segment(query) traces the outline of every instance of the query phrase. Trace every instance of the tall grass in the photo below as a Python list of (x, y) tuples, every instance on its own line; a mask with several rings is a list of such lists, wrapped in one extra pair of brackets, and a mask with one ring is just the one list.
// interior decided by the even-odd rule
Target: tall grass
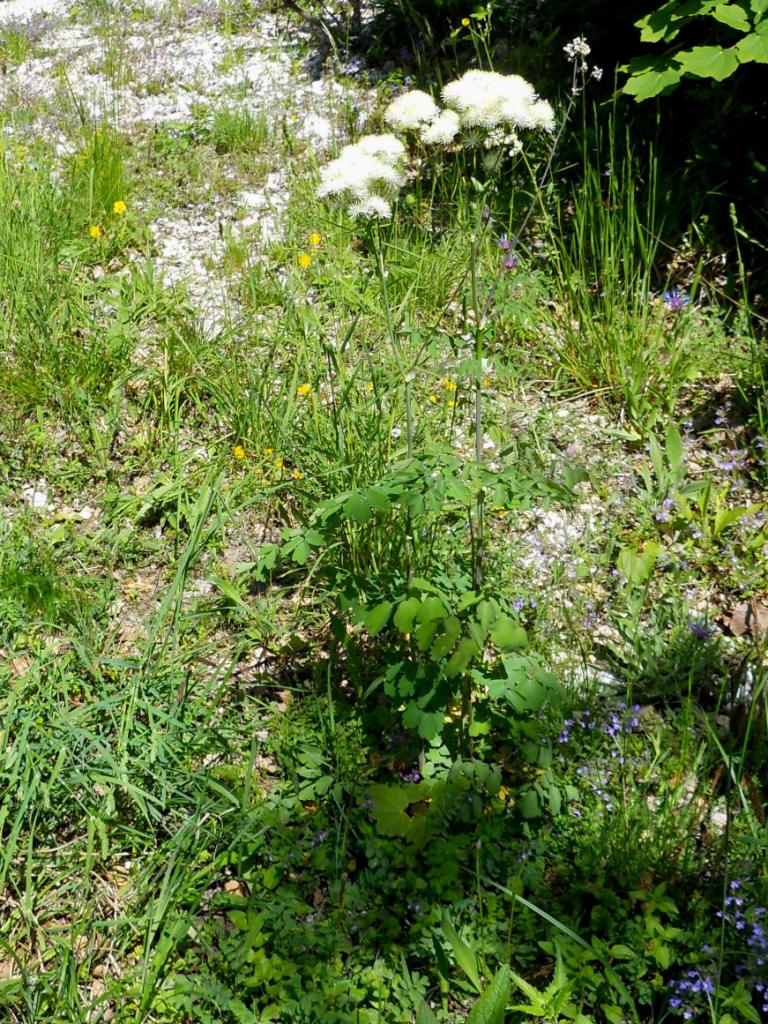
[[(550, 235), (554, 258), (555, 309), (553, 347), (560, 371), (581, 390), (599, 393), (622, 410), (630, 421), (648, 429), (659, 416), (673, 415), (680, 390), (696, 375), (703, 363), (699, 335), (684, 313), (671, 318), (661, 296), (671, 283), (664, 270), (660, 242), (664, 229), (659, 158), (650, 145), (645, 152), (628, 135), (618, 138), (613, 118), (605, 130), (588, 135), (596, 140), (592, 149), (585, 148), (581, 173), (577, 186), (557, 207)], [(689, 284), (692, 300), (696, 300), (696, 277)]]

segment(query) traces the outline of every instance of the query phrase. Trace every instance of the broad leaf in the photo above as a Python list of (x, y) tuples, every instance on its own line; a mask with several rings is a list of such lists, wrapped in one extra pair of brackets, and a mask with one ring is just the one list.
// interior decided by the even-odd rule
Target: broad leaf
[(467, 976), (478, 992), (482, 991), (476, 955), (464, 940), (460, 938), (450, 919), (447, 910), (443, 915), (441, 923), (443, 933), (450, 944), (457, 963)]
[(467, 1019), (467, 1024), (503, 1024), (505, 1017), (505, 1012), (510, 993), (510, 969), (504, 964), (499, 970), (473, 1007)]
[(413, 631), (414, 621), (416, 615), (421, 606), (421, 602), (416, 598), (409, 598), (402, 601), (395, 612), (393, 620), (394, 624), (401, 633), (408, 634)]
[(635, 70), (634, 61), (629, 64), (630, 77), (623, 87), (623, 92), (634, 97), (637, 102), (641, 102), (645, 100), (667, 92), (679, 84), (682, 76), (681, 68), (660, 60), (653, 66)]
[(747, 62), (768, 63), (768, 25), (763, 25), (760, 32), (751, 33), (738, 42), (735, 47), (738, 53), (739, 59), (743, 62)]
[(730, 76), (737, 68), (739, 64), (739, 57), (733, 48), (726, 49), (716, 46), (699, 46), (687, 51), (682, 51), (676, 54), (675, 58), (680, 65), (682, 71), (703, 78), (711, 78), (720, 82)]
[(403, 837), (408, 835), (412, 821), (405, 811), (412, 801), (412, 795), (402, 787), (395, 785), (376, 784), (369, 788), (369, 797), (373, 804), (373, 816), (378, 830), (382, 835), (399, 836)]
[(369, 505), (361, 495), (356, 493), (352, 493), (345, 503), (344, 508), (345, 513), (357, 523), (363, 524), (369, 521), (372, 517), (372, 513)]
[(618, 557), (617, 566), (619, 570), (629, 582), (635, 585), (641, 585), (648, 579), (661, 553), (660, 545), (649, 541), (644, 546), (642, 551), (626, 548), (622, 549)]
[(745, 11), (739, 5), (732, 3), (719, 3), (711, 12), (712, 16), (718, 21), (730, 27), (743, 32), (749, 32), (751, 27)]
[(490, 632), (491, 639), (497, 648), (504, 653), (514, 652), (526, 648), (528, 644), (528, 637), (525, 629), (508, 616), (500, 616), (494, 624)]
[(389, 620), (393, 606), (393, 602), (383, 602), (375, 607), (366, 614), (364, 618), (364, 625), (370, 635), (375, 636), (382, 630)]
[(421, 1000), (416, 1008), (415, 1024), (437, 1024), (437, 1019), (428, 1004), (422, 1000)]
[(460, 642), (456, 650), (452, 655), (445, 667), (445, 674), (450, 679), (466, 671), (472, 660), (479, 652), (479, 647), (473, 638), (465, 637)]

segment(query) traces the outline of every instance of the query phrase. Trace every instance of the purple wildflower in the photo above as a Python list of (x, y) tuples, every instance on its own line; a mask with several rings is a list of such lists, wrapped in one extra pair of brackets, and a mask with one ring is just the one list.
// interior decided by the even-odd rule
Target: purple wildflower
[(697, 639), (703, 641), (710, 639), (714, 634), (714, 630), (706, 621), (698, 620), (692, 620), (689, 624), (689, 632)]
[(663, 293), (663, 301), (668, 310), (677, 312), (683, 309), (690, 301), (690, 297), (687, 292), (681, 292), (675, 287)]

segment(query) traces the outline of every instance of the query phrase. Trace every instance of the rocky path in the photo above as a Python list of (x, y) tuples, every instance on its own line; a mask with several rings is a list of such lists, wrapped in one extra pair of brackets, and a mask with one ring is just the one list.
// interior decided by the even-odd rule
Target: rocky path
[(108, 119), (139, 146), (157, 126), (185, 129), (201, 109), (238, 109), (269, 120), (268, 136), (275, 164), (256, 187), (232, 181), (226, 195), (210, 194), (204, 202), (181, 192), (159, 210), (151, 210), (155, 268), (169, 286), (185, 283), (204, 324), (215, 330), (227, 305), (219, 267), (225, 234), (243, 236), (252, 252), (280, 237), (281, 219), (288, 197), (287, 175), (278, 155), (282, 125), (289, 124), (294, 139), (320, 153), (333, 143), (342, 103), (364, 110), (367, 95), (318, 72), (307, 37), (294, 23), (266, 12), (244, 24), (233, 22), (217, 2), (178, 4), (157, 0), (141, 5), (108, 4), (84, 8), (70, 0), (8, 0), (0, 5), (0, 32), (19, 38), (28, 52), (0, 78), (0, 106), (19, 114), (19, 125), (5, 130), (25, 138), (35, 134), (54, 143), (60, 156), (73, 151), (77, 133), (73, 129), (73, 114), (77, 109), (95, 122)]

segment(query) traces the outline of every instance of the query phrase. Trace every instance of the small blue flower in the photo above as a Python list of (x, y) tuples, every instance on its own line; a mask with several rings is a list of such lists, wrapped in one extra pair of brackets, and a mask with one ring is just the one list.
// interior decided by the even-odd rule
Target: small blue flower
[(677, 312), (683, 309), (690, 301), (690, 297), (687, 292), (680, 292), (677, 288), (673, 288), (663, 293), (663, 301), (668, 310)]

